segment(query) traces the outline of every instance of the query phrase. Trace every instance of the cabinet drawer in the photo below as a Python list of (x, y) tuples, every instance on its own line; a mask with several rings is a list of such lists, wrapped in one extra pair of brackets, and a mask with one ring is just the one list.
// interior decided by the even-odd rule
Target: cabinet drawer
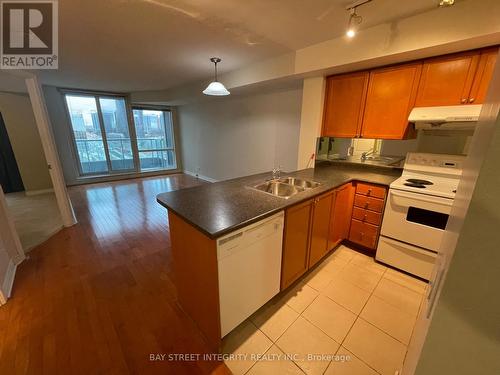
[(356, 193), (368, 196), (377, 198), (384, 199), (386, 194), (386, 190), (384, 187), (363, 183), (357, 183), (356, 189)]
[(382, 216), (382, 214), (378, 212), (366, 210), (358, 207), (354, 207), (353, 210), (352, 218), (364, 222), (379, 226), (381, 222)]
[(356, 194), (354, 204), (355, 207), (359, 207), (368, 210), (370, 210), (378, 212), (382, 212), (384, 203), (384, 200), (382, 199), (370, 197), (364, 195), (358, 194)]
[(378, 233), (379, 227), (374, 225), (354, 219), (352, 219), (350, 229), (349, 240), (356, 243), (371, 249), (376, 249), (377, 242), (378, 238)]

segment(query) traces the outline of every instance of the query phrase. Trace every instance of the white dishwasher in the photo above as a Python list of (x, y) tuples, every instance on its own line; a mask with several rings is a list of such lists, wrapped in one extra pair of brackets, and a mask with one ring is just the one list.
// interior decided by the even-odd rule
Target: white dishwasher
[(217, 240), (218, 275), (221, 329), (221, 337), (223, 337), (278, 293), (280, 289), (282, 246), (284, 215), (283, 211), (275, 215), (224, 236)]

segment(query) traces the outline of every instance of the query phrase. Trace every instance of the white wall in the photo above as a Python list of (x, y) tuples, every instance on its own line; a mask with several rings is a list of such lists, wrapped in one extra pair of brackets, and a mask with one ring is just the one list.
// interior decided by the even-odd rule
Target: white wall
[(27, 95), (22, 94), (6, 93), (0, 92), (0, 108), (14, 153), (23, 182), (26, 191), (30, 191), (43, 190), (53, 188), (39, 135), (36, 125), (30, 99)]
[(283, 170), (296, 170), (301, 108), (302, 88), (254, 95), (210, 98), (204, 101), (179, 107), (178, 112), (182, 158), (184, 170), (217, 180), (223, 180), (272, 170), (275, 166), (281, 165)]
[[(307, 167), (311, 160), (312, 154), (316, 152), (317, 140), (321, 133), (323, 114), (325, 89), (326, 79), (322, 77), (314, 77), (305, 79), (303, 84), (302, 103), (300, 126), (300, 131), (298, 151), (297, 169), (303, 169)], [(311, 165), (315, 165), (313, 160)]]

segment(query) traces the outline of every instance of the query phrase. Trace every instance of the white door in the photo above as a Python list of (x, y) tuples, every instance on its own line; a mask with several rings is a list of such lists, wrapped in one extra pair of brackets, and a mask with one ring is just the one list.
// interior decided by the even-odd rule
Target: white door
[(16, 265), (24, 259), (24, 254), (16, 231), (13, 223), (9, 215), (3, 191), (0, 186), (0, 305), (4, 304), (10, 295), (10, 293), (14, 279)]
[(5, 303), (10, 293), (10, 289), (9, 274), (13, 271), (11, 271), (14, 266), (7, 252), (3, 243), (0, 238), (0, 283), (1, 281), (0, 288), (0, 305)]

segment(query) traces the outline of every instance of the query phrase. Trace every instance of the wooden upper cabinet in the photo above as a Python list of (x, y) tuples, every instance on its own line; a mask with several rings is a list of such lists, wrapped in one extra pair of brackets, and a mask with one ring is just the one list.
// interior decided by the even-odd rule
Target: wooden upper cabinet
[(474, 79), (471, 91), (469, 95), (468, 102), (472, 104), (480, 104), (484, 103), (487, 92), (493, 73), (494, 68), (497, 60), (498, 51), (498, 47), (493, 47), (495, 48), (486, 49), (482, 51), (480, 56), (477, 70)]
[(281, 286), (281, 290), (285, 289), (307, 271), (309, 259), (309, 243), (310, 223), (312, 208), (312, 200), (292, 207), (286, 210), (285, 217), (285, 222), (283, 248), (282, 263)]
[(329, 250), (328, 246), (331, 212), (334, 196), (334, 192), (330, 192), (320, 196), (320, 197), (314, 199), (313, 208), (310, 246), (309, 263), (309, 267), (311, 267), (317, 263)]
[(351, 182), (336, 189), (334, 203), (332, 209), (332, 216), (330, 221), (329, 240), (328, 247), (330, 251), (333, 248), (343, 240), (348, 238), (350, 224), (354, 198), (355, 193), (355, 189)]
[(368, 71), (354, 73), (328, 77), (326, 85), (325, 101), (322, 136), (354, 138), (360, 134), (362, 118), (369, 78), (369, 73)]
[(424, 61), (415, 107), (460, 105), (468, 103), (469, 95), (480, 58), (479, 51), (461, 53), (433, 58)]
[(370, 76), (361, 132), (362, 137), (367, 138), (400, 139), (410, 138), (416, 136), (408, 122), (408, 116), (415, 103), (415, 99), (422, 68), (422, 63), (412, 63), (385, 68), (377, 69), (370, 72)]

